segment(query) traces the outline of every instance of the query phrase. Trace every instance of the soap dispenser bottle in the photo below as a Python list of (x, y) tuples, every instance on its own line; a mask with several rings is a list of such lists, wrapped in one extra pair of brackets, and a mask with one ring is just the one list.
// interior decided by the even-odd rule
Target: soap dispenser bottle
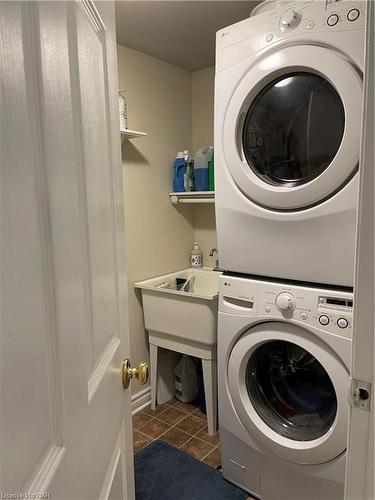
[(199, 268), (203, 267), (203, 255), (197, 243), (194, 243), (194, 245), (190, 255), (190, 266), (194, 268)]

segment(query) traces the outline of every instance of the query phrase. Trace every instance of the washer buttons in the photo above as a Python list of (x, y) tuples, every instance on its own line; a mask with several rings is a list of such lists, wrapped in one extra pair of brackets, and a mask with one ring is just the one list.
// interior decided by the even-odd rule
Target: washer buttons
[(343, 328), (341, 329), (347, 328), (348, 324), (348, 321), (344, 318), (340, 318), (337, 321), (337, 325), (341, 328)]
[(266, 313), (270, 313), (271, 311), (271, 307), (268, 305), (267, 304), (264, 308), (264, 309)]
[(271, 33), (269, 33), (266, 37), (266, 42), (271, 42), (273, 38), (273, 34)]
[(334, 14), (333, 14), (329, 16), (327, 20), (327, 24), (330, 26), (333, 26), (337, 24), (339, 20), (339, 19), (338, 15)]
[(309, 21), (308, 23), (307, 21), (306, 28), (309, 30), (311, 30), (315, 25), (314, 21)]
[(300, 316), (302, 320), (306, 320), (308, 317), (307, 313), (305, 312), (301, 312)]
[(360, 11), (357, 9), (352, 9), (348, 12), (347, 17), (347, 18), (349, 21), (353, 21), (357, 20), (360, 15)]
[(328, 317), (329, 316), (323, 315), (322, 314), (319, 318), (320, 325), (321, 324), (325, 326), (328, 325), (330, 321)]

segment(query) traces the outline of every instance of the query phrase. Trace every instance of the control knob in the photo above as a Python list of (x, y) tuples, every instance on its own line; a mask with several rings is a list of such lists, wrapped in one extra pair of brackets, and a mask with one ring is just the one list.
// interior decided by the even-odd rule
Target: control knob
[(296, 11), (292, 9), (289, 9), (281, 16), (280, 21), (280, 29), (283, 31), (287, 31), (296, 28), (299, 24), (301, 20), (301, 15)]
[(296, 304), (294, 298), (292, 294), (286, 292), (282, 292), (276, 297), (276, 301), (275, 302), (277, 307), (279, 311), (283, 313), (287, 313), (292, 312), (295, 308)]

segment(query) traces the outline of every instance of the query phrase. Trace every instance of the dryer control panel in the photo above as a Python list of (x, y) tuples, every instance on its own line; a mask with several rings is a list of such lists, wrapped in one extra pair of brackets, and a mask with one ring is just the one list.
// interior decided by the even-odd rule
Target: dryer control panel
[(326, 288), (266, 280), (259, 280), (225, 274), (220, 277), (219, 292), (219, 312), (242, 316), (257, 317), (270, 320), (283, 319), (308, 325), (345, 337), (351, 338), (352, 334), (353, 306), (353, 294), (342, 289)]
[(297, 0), (283, 5), (279, 2), (275, 2), (274, 6), (247, 19), (218, 31), (216, 37), (216, 73), (246, 59), (261, 51), (266, 51), (275, 45), (287, 41), (289, 45), (301, 45), (308, 43), (324, 46), (330, 46), (339, 50), (350, 50), (351, 46), (356, 46), (354, 58), (359, 57), (363, 50), (363, 36), (365, 25), (366, 2), (362, 0), (349, 0), (303, 1)]

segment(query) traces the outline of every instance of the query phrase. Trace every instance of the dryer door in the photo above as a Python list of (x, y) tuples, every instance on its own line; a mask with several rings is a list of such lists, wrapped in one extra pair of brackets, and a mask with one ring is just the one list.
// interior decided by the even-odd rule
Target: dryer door
[(252, 436), (273, 453), (291, 462), (305, 464), (316, 464), (325, 462), (333, 459), (346, 450), (348, 407), (349, 373), (338, 358), (327, 345), (311, 333), (297, 326), (279, 322), (259, 324), (245, 333), (235, 345), (230, 355), (228, 367), (228, 384), (233, 404), (242, 423)]
[(239, 189), (250, 199), (259, 205), (278, 210), (299, 210), (318, 204), (334, 194), (346, 184), (356, 172), (358, 166), (361, 120), (362, 79), (357, 69), (339, 53), (330, 49), (310, 45), (285, 48), (257, 61), (246, 73), (235, 90), (228, 106), (223, 125), (222, 136), (225, 164)]

